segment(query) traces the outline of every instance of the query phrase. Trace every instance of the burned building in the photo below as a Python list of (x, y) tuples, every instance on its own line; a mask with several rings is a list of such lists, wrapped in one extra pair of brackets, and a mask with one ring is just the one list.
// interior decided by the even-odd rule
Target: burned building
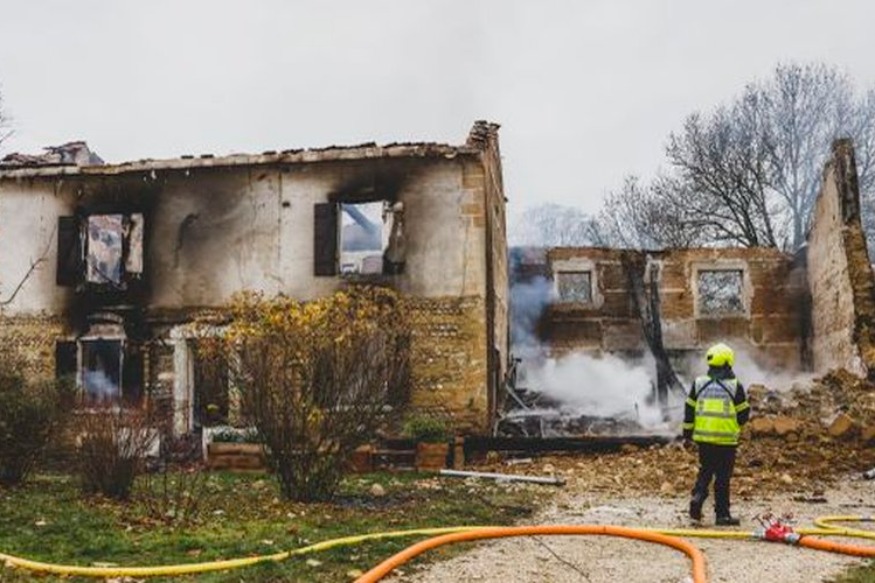
[[(771, 248), (706, 248), (647, 251), (589, 247), (510, 250), (514, 351), (526, 357), (527, 345), (540, 347), (552, 360), (573, 354), (616, 355), (631, 361), (644, 355), (653, 355), (653, 382), (664, 397), (671, 386), (680, 387), (678, 376), (689, 379), (702, 371), (701, 355), (708, 346), (719, 341), (729, 342), (763, 371), (824, 373), (842, 367), (862, 377), (875, 378), (875, 282), (862, 227), (853, 148), (848, 140), (836, 141), (832, 157), (826, 165), (806, 245), (793, 255)], [(529, 313), (532, 304), (539, 307), (536, 317)], [(580, 392), (591, 390), (581, 383)]]
[(0, 261), (0, 341), (25, 353), (34, 372), (47, 375), (72, 374), (87, 398), (135, 404), (147, 396), (173, 402), (175, 432), (189, 432), (210, 421), (202, 403), (219, 404), (209, 414), (222, 418), (228, 415), (227, 380), (207, 382), (200, 370), (186, 325), (196, 316), (224, 305), (237, 291), (252, 290), (310, 300), (357, 282), (389, 285), (413, 300), (413, 326), (411, 407), (439, 411), (451, 418), (459, 431), (484, 431), (495, 412), (497, 391), (507, 356), (507, 276), (504, 197), (496, 124), (477, 121), (465, 144), (406, 143), (267, 152), (259, 155), (205, 156), (106, 164), (92, 157), (10, 157), (0, 165), (0, 239), (5, 250)]

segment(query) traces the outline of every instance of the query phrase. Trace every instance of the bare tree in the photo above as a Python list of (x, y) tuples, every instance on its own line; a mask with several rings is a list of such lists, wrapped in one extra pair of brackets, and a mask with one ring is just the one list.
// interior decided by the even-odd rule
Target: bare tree
[(595, 220), (582, 210), (576, 207), (550, 203), (528, 208), (510, 227), (510, 238), (514, 245), (519, 245), (549, 247), (568, 246), (581, 246), (594, 244), (594, 230)]
[[(872, 130), (875, 103), (867, 104), (865, 98), (855, 103), (853, 83), (846, 73), (822, 64), (790, 64), (778, 66), (771, 81), (751, 89), (760, 95), (762, 112), (767, 123), (769, 160), (771, 174), (770, 185), (781, 199), (790, 225), (792, 248), (798, 248), (805, 240), (814, 203), (820, 187), (822, 165), (829, 152), (832, 141), (840, 137), (863, 137)], [(871, 164), (871, 151), (866, 152), (867, 163)], [(861, 152), (868, 147), (863, 138)]]
[(620, 190), (609, 193), (592, 229), (594, 242), (598, 245), (619, 248), (643, 249), (680, 248), (704, 244), (707, 240), (706, 231), (698, 226), (696, 216), (686, 217), (684, 184), (667, 176), (660, 176), (649, 184), (643, 183), (638, 176), (628, 175)]
[(682, 129), (670, 135), (666, 151), (669, 169), (649, 186), (625, 187), (607, 200), (606, 212), (615, 208), (626, 209), (606, 222), (605, 211), (600, 216), (599, 231), (633, 233), (619, 240), (625, 246), (675, 246), (689, 244), (765, 246), (795, 249), (805, 243), (814, 203), (820, 187), (822, 167), (834, 139), (849, 136), (855, 139), (866, 232), (875, 234), (875, 88), (858, 97), (851, 79), (838, 69), (822, 64), (781, 64), (767, 81), (749, 84), (738, 97), (707, 115), (695, 112), (686, 119)]

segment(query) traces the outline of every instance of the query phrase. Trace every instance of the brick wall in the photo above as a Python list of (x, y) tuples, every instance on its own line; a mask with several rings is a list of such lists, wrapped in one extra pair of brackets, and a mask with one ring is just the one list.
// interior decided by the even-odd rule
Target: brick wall
[(411, 323), (413, 333), (411, 351), (411, 408), (420, 411), (438, 413), (450, 419), (456, 431), (463, 432), (471, 431), (478, 432), (487, 431), (487, 346), (485, 300), (480, 297), (462, 298), (411, 298)]
[(21, 356), (25, 359), (26, 372), (30, 378), (53, 378), (55, 373), (55, 340), (63, 335), (65, 326), (63, 321), (59, 318), (36, 316), (21, 316), (12, 318), (6, 317), (0, 318), (0, 343), (4, 349)]
[[(639, 302), (644, 304), (650, 298), (650, 271), (656, 269), (664, 347), (671, 352), (698, 351), (717, 341), (731, 342), (750, 350), (763, 365), (775, 365), (792, 369), (801, 368), (806, 342), (806, 286), (803, 267), (795, 265), (793, 257), (773, 249), (690, 249), (648, 253), (592, 248), (560, 248), (548, 252), (549, 271), (570, 270), (589, 270), (592, 274), (592, 301), (588, 303), (570, 303), (554, 302), (548, 309), (545, 336), (555, 354), (581, 350), (596, 352), (641, 352), (647, 348), (642, 331)], [(742, 272), (744, 309), (734, 316), (714, 316), (702, 313), (697, 306), (699, 270), (729, 270)], [(643, 286), (640, 294), (636, 294), (629, 273), (637, 273)]]

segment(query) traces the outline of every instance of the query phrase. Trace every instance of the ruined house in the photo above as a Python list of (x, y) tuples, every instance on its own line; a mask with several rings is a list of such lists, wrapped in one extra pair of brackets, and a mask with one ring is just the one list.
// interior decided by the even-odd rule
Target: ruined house
[(258, 155), (201, 156), (107, 164), (75, 147), (75, 157), (51, 150), (41, 157), (9, 156), (0, 166), (0, 302), (0, 341), (26, 352), (33, 370), (45, 375), (72, 375), (87, 398), (137, 404), (147, 397), (172, 401), (176, 433), (195, 431), (205, 423), (205, 395), (220, 408), (219, 417), (229, 416), (228, 383), (207, 387), (185, 326), (199, 313), (224, 305), (237, 291), (252, 290), (309, 300), (356, 282), (387, 284), (413, 299), (413, 355), (410, 406), (447, 415), (459, 431), (484, 432), (495, 414), (497, 390), (507, 359), (507, 278), (504, 195), (496, 124), (476, 122), (465, 144), (404, 143), (268, 152)]
[(860, 218), (860, 204), (853, 148), (849, 140), (835, 142), (831, 160), (826, 164), (806, 246), (794, 255), (769, 248), (709, 248), (638, 251), (588, 247), (511, 250), (512, 280), (516, 285), (544, 282), (545, 307), (533, 329), (553, 357), (569, 353), (616, 354), (633, 358), (647, 352), (656, 356), (657, 384), (663, 396), (671, 384), (677, 384), (676, 372), (689, 378), (701, 371), (701, 356), (707, 345), (724, 340), (751, 356), (758, 365), (767, 370), (824, 372), (842, 367), (862, 377), (875, 378), (875, 283)]

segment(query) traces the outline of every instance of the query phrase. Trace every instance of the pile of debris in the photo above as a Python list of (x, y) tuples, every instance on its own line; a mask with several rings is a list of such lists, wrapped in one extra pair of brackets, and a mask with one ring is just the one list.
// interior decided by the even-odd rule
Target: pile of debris
[[(875, 449), (869, 446), (875, 442), (875, 384), (840, 370), (814, 381), (798, 384), (787, 392), (772, 391), (762, 386), (749, 387), (753, 417), (744, 431), (733, 482), (734, 493), (741, 499), (788, 493), (812, 499), (822, 494), (823, 490), (843, 475), (858, 474), (875, 466)], [(552, 456), (510, 465), (494, 457), (486, 467), (489, 471), (536, 474), (556, 474), (565, 478), (570, 488), (623, 495), (660, 493), (666, 496), (685, 495), (693, 483), (698, 463), (695, 448), (678, 442), (642, 448), (627, 444), (619, 453), (583, 457), (579, 455)]]
[(53, 166), (84, 166), (101, 165), (105, 162), (96, 154), (92, 152), (84, 141), (75, 141), (56, 146), (44, 147), (44, 153), (35, 155), (18, 153), (11, 153), (0, 159), (0, 168), (36, 167)]

